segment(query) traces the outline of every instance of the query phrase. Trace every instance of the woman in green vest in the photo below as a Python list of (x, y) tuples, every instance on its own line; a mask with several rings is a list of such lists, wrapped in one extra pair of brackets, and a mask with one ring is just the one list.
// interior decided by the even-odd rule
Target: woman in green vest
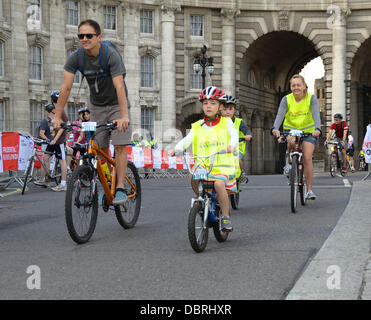
[[(279, 129), (283, 121), (283, 129), (286, 130), (298, 129), (308, 133), (312, 133), (312, 135), (303, 139), (303, 154), (304, 172), (307, 188), (307, 192), (305, 196), (305, 200), (313, 200), (317, 198), (312, 189), (314, 168), (313, 167), (312, 156), (319, 137), (321, 134), (321, 129), (320, 110), (317, 98), (313, 95), (307, 92), (307, 85), (304, 78), (301, 75), (297, 74), (290, 79), (290, 85), (291, 93), (282, 98), (274, 124), (272, 132), (275, 137), (280, 138), (280, 133)], [(287, 144), (289, 153), (295, 142), (294, 137), (288, 137)], [(285, 167), (285, 171), (287, 172), (288, 167)]]
[(235, 117), (236, 108), (237, 102), (236, 98), (231, 95), (226, 95), (226, 100), (224, 106), (221, 107), (221, 116), (231, 118), (234, 124), (234, 126), (241, 140), (244, 139), (243, 141), (239, 141), (239, 155), (238, 159), (239, 163), (239, 167), (236, 174), (236, 178), (240, 178), (240, 182), (245, 181), (247, 184), (248, 180), (246, 169), (244, 171), (242, 159), (246, 152), (246, 143), (252, 139), (252, 133), (248, 126), (244, 122), (242, 118)]
[[(232, 152), (238, 148), (238, 135), (230, 118), (223, 117), (219, 114), (221, 105), (225, 102), (225, 94), (223, 90), (213, 86), (209, 86), (201, 92), (199, 99), (202, 103), (202, 107), (204, 114), (204, 118), (192, 124), (192, 127), (187, 136), (177, 143), (174, 150), (169, 151), (171, 157), (177, 152), (182, 151), (192, 144), (192, 150), (195, 157), (211, 155), (220, 150), (226, 150), (227, 154), (220, 154), (215, 157), (213, 167), (209, 175), (208, 180), (213, 181), (222, 213), (222, 232), (231, 232), (233, 229), (230, 218), (229, 211), (229, 202), (227, 189), (235, 192), (237, 191), (235, 173), (236, 173), (235, 160)], [(197, 196), (199, 180), (193, 180), (190, 176), (192, 187)], [(208, 168), (208, 161), (206, 161), (204, 166)]]

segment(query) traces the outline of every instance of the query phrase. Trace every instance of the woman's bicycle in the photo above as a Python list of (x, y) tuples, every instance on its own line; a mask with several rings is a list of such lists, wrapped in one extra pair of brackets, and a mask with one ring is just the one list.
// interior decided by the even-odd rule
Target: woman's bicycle
[[(98, 183), (97, 179), (99, 179), (103, 187), (104, 193), (100, 203), (104, 211), (114, 210), (117, 219), (120, 225), (125, 229), (134, 227), (138, 219), (141, 206), (141, 187), (140, 180), (137, 169), (133, 163), (128, 160), (127, 171), (124, 186), (128, 199), (123, 205), (112, 205), (116, 189), (116, 162), (100, 148), (95, 144), (95, 129), (103, 127), (111, 132), (116, 129), (116, 125), (112, 123), (103, 124), (95, 126), (95, 123), (85, 123), (85, 125), (75, 124), (68, 125), (64, 124), (62, 128), (70, 131), (73, 126), (77, 126), (89, 131), (89, 139), (87, 152), (79, 158), (78, 166), (74, 170), (68, 179), (65, 203), (65, 212), (67, 229), (72, 239), (79, 244), (86, 243), (91, 238), (96, 226), (98, 210)], [(100, 157), (105, 159), (111, 166), (111, 177), (106, 177), (101, 164)]]
[[(41, 150), (36, 147), (43, 145), (47, 145), (49, 142), (46, 140), (38, 138), (34, 138), (34, 148), (31, 157), (29, 158), (27, 166), (25, 172), (25, 176), (22, 191), (23, 196), (28, 182), (34, 181), (35, 161), (39, 161), (46, 173), (46, 178), (52, 181), (56, 181), (55, 182), (57, 186), (61, 181), (61, 170), (60, 165), (58, 159), (54, 158), (54, 162), (49, 162), (49, 169), (43, 160), (39, 155), (39, 153), (52, 155), (55, 153)], [(52, 161), (52, 158), (48, 159)]]
[[(188, 236), (192, 249), (198, 253), (205, 250), (208, 240), (209, 228), (213, 228), (213, 230), (215, 237), (218, 242), (224, 242), (228, 239), (229, 232), (223, 232), (221, 224), (221, 211), (216, 192), (214, 188), (214, 182), (207, 180), (212, 169), (216, 154), (217, 155), (227, 153), (223, 150), (209, 156), (201, 157), (194, 157), (195, 160), (199, 160), (192, 169), (187, 159), (189, 155), (185, 155), (185, 162), (193, 180), (200, 180), (197, 198), (192, 198), (188, 221)], [(204, 166), (206, 159), (210, 159), (209, 169)]]
[(327, 145), (333, 145), (332, 149), (331, 147), (331, 152), (329, 161), (330, 169), (330, 173), (331, 177), (335, 177), (338, 171), (342, 175), (340, 176), (345, 176), (346, 172), (342, 170), (342, 163), (341, 158), (342, 154), (341, 149), (342, 151), (342, 147), (340, 142), (327, 142)]
[(291, 163), (291, 167), (289, 171), (290, 198), (291, 209), (292, 213), (296, 213), (297, 208), (297, 204), (298, 194), (300, 199), (301, 205), (305, 205), (306, 202), (305, 195), (307, 191), (306, 186), (304, 179), (304, 165), (302, 159), (303, 156), (302, 147), (303, 138), (313, 135), (310, 133), (305, 133), (300, 130), (281, 131), (281, 136), (283, 136), (286, 140), (288, 135), (295, 138), (294, 146), (288, 155), (288, 159), (287, 160)]

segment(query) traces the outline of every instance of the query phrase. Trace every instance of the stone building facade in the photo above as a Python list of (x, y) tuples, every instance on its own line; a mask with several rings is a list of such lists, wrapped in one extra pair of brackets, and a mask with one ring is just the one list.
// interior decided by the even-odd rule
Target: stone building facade
[[(254, 0), (130, 0), (0, 0), (0, 130), (9, 131), (33, 132), (43, 115), (43, 105), (49, 101), (49, 92), (59, 88), (63, 78), (63, 67), (68, 54), (80, 46), (76, 36), (78, 22), (88, 18), (96, 19), (102, 26), (104, 38), (114, 42), (123, 55), (127, 71), (126, 79), (131, 106), (131, 123), (136, 131), (143, 127), (154, 135), (164, 148), (178, 140), (201, 114), (201, 107), (197, 100), (201, 87), (200, 77), (192, 68), (194, 58), (206, 44), (208, 55), (213, 57), (215, 73), (206, 77), (206, 84), (220, 86), (239, 99), (239, 113), (253, 130), (254, 138), (249, 145), (245, 165), (250, 173), (264, 173), (277, 172), (279, 165), (278, 146), (269, 133), (272, 126), (280, 99), (289, 89), (289, 78), (299, 72), (308, 61), (320, 56), (325, 66), (324, 87), (324, 127), (328, 128), (334, 113), (342, 113), (352, 126), (357, 148), (361, 145), (366, 125), (371, 117), (371, 3), (367, 0), (258, 1)], [(88, 90), (85, 80), (80, 85), (81, 75), (76, 78), (67, 109), (71, 119), (75, 116), (77, 107), (88, 102)]]

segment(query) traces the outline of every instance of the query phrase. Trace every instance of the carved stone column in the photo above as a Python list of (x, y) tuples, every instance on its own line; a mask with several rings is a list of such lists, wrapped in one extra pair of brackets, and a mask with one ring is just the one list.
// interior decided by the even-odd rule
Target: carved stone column
[[(161, 85), (161, 108), (162, 132), (160, 132), (160, 137), (168, 129), (176, 127), (176, 84), (175, 51), (175, 12), (181, 8), (178, 6), (165, 3), (161, 5)], [(171, 141), (171, 137), (163, 137), (162, 141), (165, 145)]]
[(228, 94), (235, 96), (235, 81), (236, 77), (235, 70), (235, 18), (240, 12), (239, 10), (229, 9), (221, 9), (222, 21), (222, 72), (223, 76), (222, 81), (222, 87), (226, 92)]
[(345, 68), (346, 62), (346, 15), (348, 14), (340, 11), (334, 13), (333, 19), (333, 23), (329, 26), (332, 26), (332, 35), (333, 39), (332, 44), (332, 116), (336, 113), (341, 113), (346, 120), (346, 72)]

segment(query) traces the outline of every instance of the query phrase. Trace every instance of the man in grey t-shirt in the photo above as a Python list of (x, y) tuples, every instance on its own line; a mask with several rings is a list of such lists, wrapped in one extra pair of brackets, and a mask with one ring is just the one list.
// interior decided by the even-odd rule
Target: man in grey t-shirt
[[(84, 73), (90, 88), (90, 100), (88, 106), (91, 112), (91, 121), (95, 121), (99, 124), (104, 124), (111, 121), (117, 123), (117, 130), (112, 132), (112, 143), (115, 147), (115, 153), (117, 173), (117, 180), (116, 193), (112, 204), (117, 205), (124, 204), (127, 200), (127, 196), (124, 189), (124, 183), (127, 166), (127, 162), (126, 145), (131, 145), (131, 128), (129, 125), (129, 112), (126, 87), (124, 81), (124, 77), (126, 73), (125, 66), (119, 53), (114, 49), (108, 46), (107, 59), (110, 75), (102, 75), (102, 68), (100, 60), (100, 52), (102, 36), (99, 24), (95, 21), (90, 19), (81, 22), (78, 28), (78, 35), (82, 49), (79, 53), (84, 55)], [(64, 78), (56, 108), (56, 115), (52, 122), (54, 127), (59, 128), (62, 122), (61, 117), (62, 112), (70, 94), (74, 79), (74, 75), (79, 67), (79, 58), (77, 50), (68, 57), (64, 70)], [(107, 130), (101, 130), (96, 132), (96, 141), (99, 146), (108, 153), (109, 149), (109, 138)]]

